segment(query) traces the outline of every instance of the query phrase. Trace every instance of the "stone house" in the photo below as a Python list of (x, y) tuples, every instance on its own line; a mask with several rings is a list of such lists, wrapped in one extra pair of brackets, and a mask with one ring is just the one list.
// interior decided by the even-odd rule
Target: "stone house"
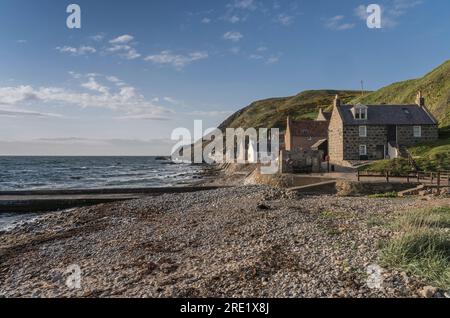
[(299, 152), (313, 150), (322, 150), (325, 155), (327, 154), (328, 150), (327, 144), (328, 134), (328, 128), (331, 116), (331, 113), (327, 113), (320, 110), (316, 120), (308, 120), (292, 121), (289, 115), (287, 118), (287, 126), (284, 138), (284, 147), (286, 151), (295, 152)]
[(430, 142), (438, 139), (438, 124), (436, 120), (425, 106), (425, 100), (419, 91), (415, 104), (409, 105), (343, 105), (338, 95), (336, 96), (328, 130), (328, 150), (331, 161), (337, 163), (350, 160), (376, 160), (400, 157), (404, 152), (405, 148), (419, 143)]

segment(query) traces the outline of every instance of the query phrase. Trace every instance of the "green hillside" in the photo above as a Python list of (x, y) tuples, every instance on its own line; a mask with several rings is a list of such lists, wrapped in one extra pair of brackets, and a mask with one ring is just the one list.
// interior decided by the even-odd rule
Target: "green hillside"
[(274, 98), (258, 101), (237, 112), (224, 121), (219, 127), (220, 129), (231, 128), (237, 128), (241, 127), (246, 129), (250, 127), (259, 128), (263, 127), (268, 128), (277, 127), (285, 130), (287, 115), (291, 116), (294, 120), (303, 119), (312, 119), (316, 117), (320, 107), (331, 112), (333, 100), (336, 94), (339, 94), (344, 102), (349, 102), (362, 93), (355, 91), (319, 90), (313, 90), (311, 91), (305, 91), (295, 96), (279, 98)]
[(218, 127), (223, 130), (228, 127), (233, 128), (247, 128), (252, 127), (257, 128), (264, 127), (268, 128), (277, 127), (285, 129), (287, 116), (290, 115), (294, 120), (303, 119), (313, 119), (317, 114), (319, 108), (330, 111), (332, 107), (332, 103), (335, 95), (339, 94), (344, 103), (356, 103), (379, 104), (383, 103), (404, 104), (414, 103), (417, 91), (421, 90), (426, 100), (427, 106), (440, 123), (440, 127), (450, 126), (450, 59), (422, 78), (395, 83), (379, 90), (368, 94), (362, 97), (359, 91), (317, 90), (305, 91), (297, 95), (289, 97), (273, 98), (257, 101), (235, 113), (227, 119)]
[(426, 75), (422, 78), (395, 83), (386, 87), (382, 88), (363, 97), (356, 98), (352, 103), (381, 104), (379, 103), (396, 104), (409, 104), (415, 102), (417, 91), (421, 90), (426, 100), (426, 106), (439, 121), (441, 127), (450, 126), (450, 59)]

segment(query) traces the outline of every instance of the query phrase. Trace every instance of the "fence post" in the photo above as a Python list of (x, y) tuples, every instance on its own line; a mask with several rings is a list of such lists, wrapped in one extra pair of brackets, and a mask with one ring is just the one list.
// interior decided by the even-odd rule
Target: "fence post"
[(417, 181), (419, 184), (420, 180), (420, 175), (418, 170), (417, 172)]
[(437, 192), (439, 196), (440, 193), (440, 183), (441, 185), (440, 178), (440, 172), (438, 172), (437, 175)]
[(386, 182), (389, 183), (389, 171), (386, 171)]
[(433, 172), (429, 173), (431, 174), (431, 184), (435, 183), (434, 182), (434, 173)]
[(360, 180), (360, 172), (361, 171), (357, 170), (357, 177), (358, 183)]

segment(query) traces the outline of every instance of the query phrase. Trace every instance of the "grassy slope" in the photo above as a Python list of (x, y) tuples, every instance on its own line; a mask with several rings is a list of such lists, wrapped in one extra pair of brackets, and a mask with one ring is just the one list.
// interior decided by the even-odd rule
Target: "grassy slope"
[(450, 126), (450, 59), (423, 77), (422, 78), (395, 83), (386, 87), (380, 89), (363, 97), (356, 98), (353, 102), (356, 103), (378, 104), (382, 103), (403, 104), (414, 103), (416, 97), (417, 91), (421, 90), (426, 100), (426, 104), (428, 108), (439, 121), (441, 127)]
[[(408, 148), (411, 154), (414, 158), (421, 171), (450, 170), (450, 129), (441, 129), (440, 134), (440, 139), (433, 143), (423, 144)], [(368, 166), (361, 167), (362, 170), (377, 172), (383, 172), (387, 170), (399, 174), (404, 174), (411, 171), (413, 167), (409, 165), (408, 160), (401, 158), (398, 159), (377, 161)]]
[(279, 98), (274, 98), (258, 101), (237, 112), (223, 122), (219, 127), (221, 129), (228, 128), (237, 128), (241, 127), (245, 129), (250, 127), (259, 128), (263, 127), (268, 128), (277, 127), (283, 130), (286, 128), (286, 118), (289, 114), (294, 120), (303, 119), (312, 119), (316, 117), (320, 107), (331, 112), (334, 95), (339, 94), (344, 102), (349, 102), (361, 93), (354, 91), (318, 90), (313, 91), (305, 91), (295, 96)]

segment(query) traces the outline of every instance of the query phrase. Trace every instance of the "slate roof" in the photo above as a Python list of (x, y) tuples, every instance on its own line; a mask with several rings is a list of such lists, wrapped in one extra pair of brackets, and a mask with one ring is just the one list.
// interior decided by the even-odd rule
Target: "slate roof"
[(332, 112), (323, 112), (323, 114), (327, 121), (328, 119), (328, 122), (331, 118), (332, 114)]
[(367, 120), (359, 120), (355, 119), (351, 111), (354, 106), (352, 105), (342, 105), (338, 107), (340, 115), (345, 125), (433, 125), (437, 124), (433, 118), (421, 107), (417, 105), (365, 105), (368, 109)]
[(311, 137), (321, 137), (328, 138), (328, 131), (329, 121), (322, 121), (304, 120), (299, 121), (291, 121), (291, 132), (292, 136)]
[(316, 142), (316, 143), (311, 146), (312, 149), (316, 149), (324, 143), (327, 142), (327, 139), (320, 139), (320, 140)]

